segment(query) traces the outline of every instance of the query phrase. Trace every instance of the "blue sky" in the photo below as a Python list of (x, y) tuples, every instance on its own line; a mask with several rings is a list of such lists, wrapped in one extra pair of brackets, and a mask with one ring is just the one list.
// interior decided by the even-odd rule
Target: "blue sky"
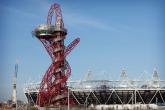
[(165, 53), (164, 49), (165, 45), (165, 23), (164, 6), (165, 2), (162, 0), (133, 0), (106, 0), (102, 1), (96, 0), (85, 0), (81, 1), (75, 0), (53, 0), (49, 1), (43, 0), (21, 0), (17, 1), (13, 0), (3, 0), (0, 4), (1, 15), (0, 26), (0, 51), (1, 49), (0, 58), (0, 100), (5, 100), (11, 98), (12, 86), (12, 78), (14, 70), (14, 65), (17, 59), (19, 59), (19, 69), (17, 82), (18, 90), (18, 99), (26, 100), (22, 88), (26, 82), (38, 82), (41, 78), (51, 63), (51, 60), (42, 44), (34, 37), (32, 37), (31, 33), (34, 28), (40, 24), (46, 23), (46, 19), (49, 8), (52, 3), (56, 2), (61, 5), (62, 12), (65, 26), (68, 30), (68, 34), (65, 41), (66, 45), (77, 37), (80, 37), (81, 41), (80, 43), (67, 58), (72, 68), (72, 74), (70, 78), (72, 80), (77, 80), (82, 79), (88, 70), (92, 70), (92, 77), (95, 79), (118, 79), (122, 68), (126, 69), (130, 78), (135, 79), (139, 77), (146, 70), (148, 78), (150, 78), (154, 67), (156, 67), (162, 80), (165, 79), (164, 68), (165, 64), (164, 61)]

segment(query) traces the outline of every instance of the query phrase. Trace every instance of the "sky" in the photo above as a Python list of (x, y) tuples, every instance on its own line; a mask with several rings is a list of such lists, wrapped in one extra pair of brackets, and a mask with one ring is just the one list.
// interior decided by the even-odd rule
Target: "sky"
[(164, 60), (165, 54), (165, 20), (164, 6), (165, 2), (162, 0), (92, 0), (20, 0), (1, 0), (0, 5), (1, 14), (0, 21), (0, 101), (11, 99), (12, 91), (12, 78), (14, 71), (14, 66), (18, 58), (19, 62), (19, 66), (17, 78), (17, 99), (26, 100), (26, 99), (23, 93), (23, 88), (26, 83), (35, 82), (39, 82), (51, 63), (51, 60), (45, 49), (39, 40), (32, 35), (32, 32), (38, 25), (46, 23), (47, 14), (51, 4), (56, 3), (60, 4), (62, 11), (64, 24), (68, 31), (68, 34), (65, 40), (65, 44), (67, 45), (76, 38), (80, 37), (81, 41), (67, 58), (68, 61), (72, 69), (72, 73), (69, 80), (83, 80), (86, 73), (90, 70), (92, 73), (92, 79), (119, 79), (120, 73), (122, 68), (126, 69), (129, 79), (137, 79), (145, 72), (148, 79), (151, 79), (152, 73), (154, 68), (157, 68), (161, 80), (165, 80), (165, 64)]

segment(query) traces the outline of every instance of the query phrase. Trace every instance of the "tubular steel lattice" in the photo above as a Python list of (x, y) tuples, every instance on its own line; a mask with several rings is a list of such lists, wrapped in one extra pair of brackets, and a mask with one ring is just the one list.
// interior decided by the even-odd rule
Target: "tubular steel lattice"
[[(34, 30), (33, 33), (42, 43), (46, 49), (52, 60), (52, 63), (46, 72), (44, 76), (40, 85), (40, 88), (39, 93), (37, 97), (37, 104), (40, 106), (48, 106), (52, 105), (56, 106), (61, 105), (66, 105), (68, 101), (67, 100), (67, 95), (68, 89), (66, 85), (66, 82), (71, 73), (71, 69), (68, 62), (67, 62), (65, 58), (78, 43), (79, 43), (80, 39), (78, 38), (77, 38), (70, 44), (66, 47), (65, 48), (64, 41), (66, 34), (67, 36), (67, 31), (64, 27), (61, 10), (59, 5), (57, 4), (53, 4), (50, 9), (48, 13), (47, 22), (47, 24), (43, 25), (41, 25)], [(55, 25), (53, 25), (51, 24), (52, 18), (54, 11), (56, 15), (56, 18)], [(74, 103), (71, 99), (70, 101), (70, 104)]]

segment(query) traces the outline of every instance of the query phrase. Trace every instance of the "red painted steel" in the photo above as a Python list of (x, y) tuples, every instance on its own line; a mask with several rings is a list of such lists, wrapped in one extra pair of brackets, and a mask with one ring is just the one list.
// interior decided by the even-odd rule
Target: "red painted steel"
[[(53, 13), (55, 12), (56, 16), (55, 27), (55, 33), (51, 33), (51, 36), (47, 34), (38, 36), (37, 37), (42, 43), (46, 49), (52, 60), (52, 64), (49, 67), (44, 76), (40, 85), (40, 88), (39, 93), (37, 97), (37, 105), (42, 106), (49, 106), (54, 105), (52, 106), (59, 105), (65, 105), (68, 103), (67, 92), (68, 94), (68, 89), (66, 85), (66, 82), (71, 74), (71, 68), (69, 64), (66, 60), (66, 56), (70, 53), (79, 42), (81, 38), (77, 38), (71, 43), (66, 47), (65, 48), (64, 42), (65, 36), (67, 33), (64, 27), (61, 10), (59, 4), (53, 4), (50, 9), (48, 13), (47, 22), (47, 26), (49, 26), (51, 25)], [(74, 103), (70, 98), (70, 104), (72, 104)]]

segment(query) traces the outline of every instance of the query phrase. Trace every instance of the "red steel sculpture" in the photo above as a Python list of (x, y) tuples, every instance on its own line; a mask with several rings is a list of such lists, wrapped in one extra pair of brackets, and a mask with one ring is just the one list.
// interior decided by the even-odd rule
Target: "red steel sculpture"
[[(39, 93), (37, 97), (37, 105), (42, 106), (47, 106), (54, 105), (52, 106), (64, 105), (68, 104), (68, 100), (67, 96), (68, 92), (68, 89), (66, 85), (66, 82), (68, 78), (71, 74), (71, 69), (68, 62), (66, 61), (66, 57), (74, 48), (79, 42), (81, 38), (77, 38), (66, 47), (65, 48), (64, 41), (66, 34), (67, 36), (67, 31), (64, 27), (60, 5), (55, 3), (56, 4), (51, 5), (51, 7), (48, 13), (47, 22), (47, 24), (41, 25), (34, 30), (33, 33), (42, 43), (46, 49), (52, 60), (52, 63), (46, 72), (44, 76), (40, 85), (40, 88)], [(51, 23), (54, 12), (55, 12), (56, 22), (55, 20), (55, 25), (52, 25)], [(75, 102), (70, 99), (70, 104), (72, 104)]]

